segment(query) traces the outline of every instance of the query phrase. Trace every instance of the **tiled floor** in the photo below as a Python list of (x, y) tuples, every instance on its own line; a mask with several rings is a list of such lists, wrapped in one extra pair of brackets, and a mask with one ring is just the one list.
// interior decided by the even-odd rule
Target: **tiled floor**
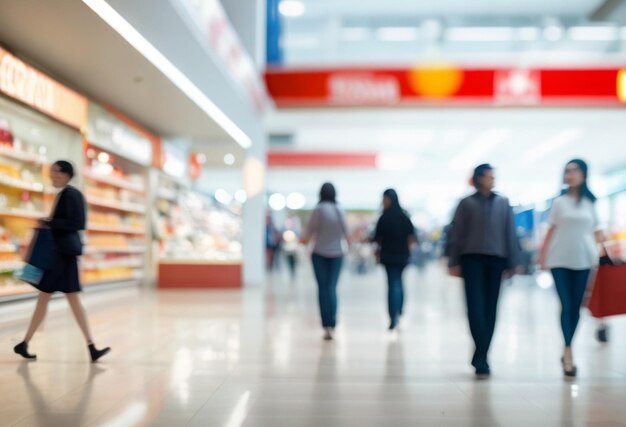
[(563, 381), (560, 370), (561, 339), (558, 323), (558, 305), (552, 289), (545, 290), (522, 278), (505, 288), (501, 302), (499, 324), (492, 351), (493, 378), (487, 382), (475, 382), (468, 364), (470, 346), (459, 282), (443, 275), (441, 267), (435, 264), (423, 274), (411, 269), (406, 276), (408, 300), (402, 331), (395, 336), (387, 333), (382, 271), (360, 277), (344, 271), (340, 285), (340, 325), (335, 342), (323, 342), (318, 320), (314, 285), (310, 271), (305, 267), (294, 285), (278, 274), (262, 289), (220, 292), (156, 292), (131, 289), (85, 294), (97, 344), (113, 346), (113, 352), (97, 365), (90, 365), (81, 338), (63, 299), (53, 302), (45, 328), (35, 338), (30, 348), (40, 356), (37, 362), (25, 363), (12, 353), (12, 346), (21, 339), (34, 302), (0, 306), (0, 426), (170, 426), (480, 426), (626, 426), (626, 317), (611, 319), (612, 343), (602, 346), (593, 339), (594, 321), (585, 314), (574, 346), (580, 374), (576, 382)]

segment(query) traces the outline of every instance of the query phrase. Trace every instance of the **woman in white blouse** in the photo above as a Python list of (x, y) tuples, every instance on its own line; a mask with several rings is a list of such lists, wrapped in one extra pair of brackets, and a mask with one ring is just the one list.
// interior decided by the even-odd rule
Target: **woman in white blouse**
[(604, 241), (603, 233), (598, 228), (598, 221), (594, 205), (596, 198), (587, 185), (588, 167), (584, 161), (575, 158), (565, 166), (564, 181), (567, 186), (562, 195), (554, 200), (550, 213), (550, 228), (546, 236), (540, 255), (540, 263), (544, 269), (550, 269), (554, 278), (555, 286), (562, 306), (561, 321), (565, 344), (562, 363), (565, 376), (576, 377), (577, 369), (574, 363), (571, 345), (580, 317), (580, 311), (592, 268), (597, 265), (599, 256), (597, 244)]

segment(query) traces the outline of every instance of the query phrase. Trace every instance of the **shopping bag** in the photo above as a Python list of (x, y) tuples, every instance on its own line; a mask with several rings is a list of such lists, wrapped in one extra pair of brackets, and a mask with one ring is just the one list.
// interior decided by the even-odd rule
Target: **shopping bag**
[(626, 314), (626, 265), (601, 265), (597, 271), (591, 295), (588, 306), (593, 316), (599, 318), (616, 315)]
[(18, 279), (37, 287), (41, 280), (45, 271), (50, 268), (54, 259), (56, 248), (55, 242), (51, 230), (47, 228), (37, 228), (34, 232), (30, 245), (25, 258), (25, 266), (21, 269), (15, 272), (14, 276)]

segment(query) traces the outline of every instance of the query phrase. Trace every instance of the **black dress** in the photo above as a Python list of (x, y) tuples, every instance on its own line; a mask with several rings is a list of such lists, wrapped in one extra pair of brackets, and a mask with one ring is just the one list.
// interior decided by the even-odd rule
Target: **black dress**
[(40, 291), (47, 293), (61, 292), (66, 293), (81, 292), (78, 267), (78, 256), (82, 251), (82, 244), (80, 240), (79, 231), (85, 229), (86, 222), (85, 201), (81, 191), (68, 185), (58, 194), (54, 210), (50, 219), (45, 222), (51, 230), (57, 247), (52, 267), (44, 272), (42, 279), (38, 287)]

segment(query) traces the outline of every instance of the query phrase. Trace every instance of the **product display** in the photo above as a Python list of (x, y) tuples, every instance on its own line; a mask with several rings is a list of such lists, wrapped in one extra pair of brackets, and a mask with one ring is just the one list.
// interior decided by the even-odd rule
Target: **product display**
[(221, 206), (210, 198), (191, 191), (165, 177), (161, 177), (159, 185), (158, 200), (153, 207), (153, 219), (155, 226), (155, 233), (159, 241), (159, 261), (184, 261), (229, 262), (240, 262), (242, 257), (241, 248), (241, 214), (236, 210)]
[(146, 179), (144, 175), (144, 168), (127, 160), (95, 147), (89, 145), (85, 152), (86, 161), (84, 193), (89, 206), (86, 245), (85, 253), (81, 260), (81, 278), (84, 285), (113, 282), (141, 280), (144, 276), (146, 245)]
[(46, 155), (48, 148), (44, 145), (23, 141), (20, 134), (13, 130), (8, 119), (0, 118), (0, 297), (33, 292), (33, 288), (14, 278), (13, 273), (23, 267), (22, 255), (30, 240), (37, 219), (47, 216), (50, 209), (55, 191), (50, 186), (48, 175), (49, 164)]

